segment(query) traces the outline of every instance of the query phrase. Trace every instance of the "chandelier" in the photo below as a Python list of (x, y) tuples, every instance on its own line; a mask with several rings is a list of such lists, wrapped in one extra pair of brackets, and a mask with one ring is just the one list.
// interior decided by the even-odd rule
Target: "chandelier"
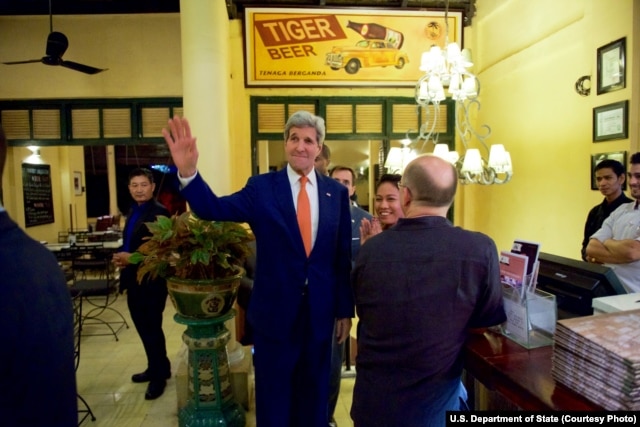
[[(418, 139), (423, 141), (422, 149), (429, 141), (435, 145), (433, 154), (450, 161), (456, 168), (460, 184), (503, 184), (509, 181), (512, 175), (512, 165), (510, 155), (501, 143), (488, 146), (485, 140), (492, 134), (489, 125), (483, 125), (477, 130), (471, 123), (470, 114), (480, 110), (480, 102), (478, 98), (480, 91), (480, 83), (477, 77), (467, 69), (473, 65), (468, 50), (461, 50), (457, 43), (449, 43), (448, 34), (448, 0), (445, 11), (445, 49), (435, 45), (422, 54), (420, 69), (424, 74), (418, 81), (415, 88), (415, 98), (417, 103), (426, 110), (425, 122), (421, 124)], [(449, 151), (448, 144), (438, 143), (438, 133), (435, 128), (439, 113), (440, 103), (446, 99), (445, 88), (446, 86), (455, 106), (455, 121), (456, 133), (464, 148), (464, 154), (460, 155), (455, 151)], [(470, 147), (473, 139), (478, 141), (482, 150)], [(429, 108), (430, 103), (434, 108)]]

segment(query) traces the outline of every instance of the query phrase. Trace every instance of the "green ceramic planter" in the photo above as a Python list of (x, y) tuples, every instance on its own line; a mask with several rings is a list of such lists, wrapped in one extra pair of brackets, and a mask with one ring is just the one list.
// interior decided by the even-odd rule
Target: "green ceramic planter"
[(196, 280), (182, 279), (173, 277), (167, 279), (167, 285), (170, 297), (175, 308), (178, 313), (186, 317), (203, 318), (214, 318), (226, 315), (232, 307), (235, 301), (241, 280), (245, 273), (245, 269), (239, 268), (239, 274), (228, 278), (215, 280)]

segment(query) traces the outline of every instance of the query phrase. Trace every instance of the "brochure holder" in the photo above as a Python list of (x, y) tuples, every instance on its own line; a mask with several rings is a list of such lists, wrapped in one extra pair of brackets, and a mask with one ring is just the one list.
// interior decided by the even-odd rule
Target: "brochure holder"
[(555, 295), (536, 289), (531, 292), (504, 285), (503, 290), (504, 305), (508, 321), (502, 325), (502, 334), (508, 338), (528, 349), (552, 345), (557, 317), (557, 308)]

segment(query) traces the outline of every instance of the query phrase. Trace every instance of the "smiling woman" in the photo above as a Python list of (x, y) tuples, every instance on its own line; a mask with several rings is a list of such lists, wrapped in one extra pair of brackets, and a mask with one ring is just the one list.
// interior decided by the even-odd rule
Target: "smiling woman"
[(363, 219), (360, 228), (360, 243), (362, 245), (370, 238), (395, 225), (400, 218), (404, 218), (404, 213), (401, 205), (400, 198), (401, 174), (383, 174), (376, 185), (376, 192), (374, 202), (374, 216), (371, 220)]
[(404, 214), (401, 207), (400, 200), (400, 194), (399, 185), (401, 178), (401, 174), (383, 174), (380, 178), (376, 186), (376, 192), (374, 204), (374, 212), (381, 224), (382, 230), (388, 229), (397, 223), (399, 218), (403, 218)]

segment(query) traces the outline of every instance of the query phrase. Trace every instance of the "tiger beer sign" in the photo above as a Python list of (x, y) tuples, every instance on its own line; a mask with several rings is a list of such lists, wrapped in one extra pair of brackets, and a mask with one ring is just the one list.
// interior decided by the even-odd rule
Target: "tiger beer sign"
[[(433, 45), (444, 47), (447, 38), (444, 12), (420, 11), (361, 11), (329, 9), (246, 8), (245, 13), (245, 25), (246, 83), (247, 87), (266, 86), (414, 86), (422, 73), (419, 69), (422, 54)], [(448, 41), (462, 43), (462, 12), (448, 12)]]

